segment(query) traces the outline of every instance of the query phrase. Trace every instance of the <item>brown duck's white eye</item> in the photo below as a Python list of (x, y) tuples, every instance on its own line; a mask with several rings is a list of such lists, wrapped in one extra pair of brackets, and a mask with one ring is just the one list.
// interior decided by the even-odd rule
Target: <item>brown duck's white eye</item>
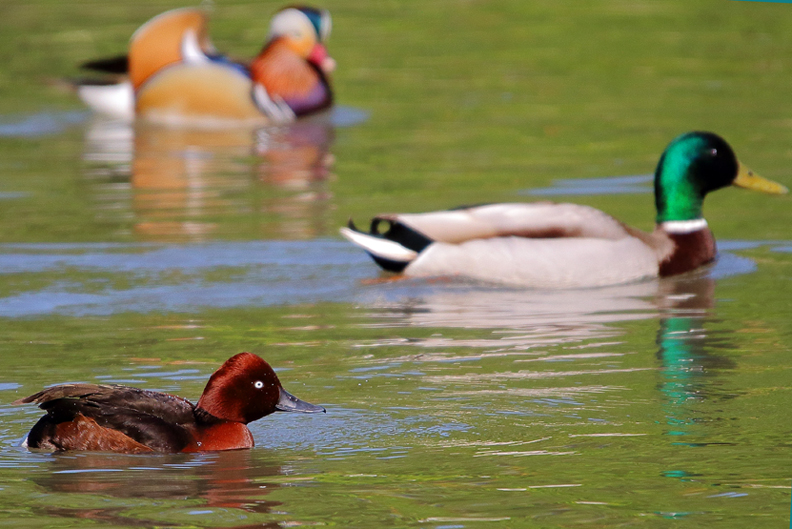
[(262, 381), (255, 381), (254, 383), (254, 387), (257, 389), (259, 389), (263, 388), (264, 384)]

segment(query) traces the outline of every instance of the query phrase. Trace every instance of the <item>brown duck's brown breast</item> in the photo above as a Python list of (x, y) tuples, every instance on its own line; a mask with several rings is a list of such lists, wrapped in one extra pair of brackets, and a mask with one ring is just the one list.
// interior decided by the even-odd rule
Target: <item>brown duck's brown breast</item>
[(695, 269), (714, 260), (717, 252), (714, 237), (708, 227), (694, 232), (681, 234), (673, 233), (665, 233), (673, 244), (673, 250), (660, 261), (659, 275), (663, 277), (681, 274)]
[(195, 429), (193, 441), (180, 451), (185, 452), (193, 452), (227, 450), (251, 448), (255, 445), (252, 434), (245, 424), (239, 422), (225, 421), (212, 425), (204, 426), (200, 426)]

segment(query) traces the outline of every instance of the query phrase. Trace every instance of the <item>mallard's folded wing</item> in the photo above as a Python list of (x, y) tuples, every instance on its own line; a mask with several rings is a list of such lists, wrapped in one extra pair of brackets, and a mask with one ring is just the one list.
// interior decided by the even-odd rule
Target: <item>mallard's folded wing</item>
[(544, 202), (527, 204), (517, 203), (493, 204), (430, 213), (416, 214), (382, 215), (378, 219), (400, 223), (419, 232), (433, 241), (451, 243), (459, 243), (470, 240), (509, 236), (544, 239), (549, 238), (580, 237), (611, 239), (620, 239), (630, 235), (622, 223), (601, 211), (591, 207), (572, 204), (559, 204)]

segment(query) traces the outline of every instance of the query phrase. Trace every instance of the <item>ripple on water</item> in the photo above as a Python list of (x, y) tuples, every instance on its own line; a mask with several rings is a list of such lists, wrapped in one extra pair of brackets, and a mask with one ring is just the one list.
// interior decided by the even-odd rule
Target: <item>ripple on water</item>
[[(529, 298), (524, 290), (465, 283), (439, 284), (418, 280), (364, 284), (361, 280), (376, 276), (377, 270), (364, 253), (344, 242), (332, 240), (302, 241), (260, 241), (183, 244), (142, 243), (136, 244), (0, 244), (0, 276), (35, 277), (47, 286), (20, 289), (0, 299), (0, 316), (17, 317), (58, 313), (107, 315), (120, 312), (193, 311), (211, 307), (267, 306), (286, 304), (326, 302), (362, 302), (385, 313), (391, 307), (400, 315), (403, 300), (415, 299), (418, 304), (408, 302), (410, 325), (466, 325), (476, 327), (511, 326), (530, 312), (533, 332), (538, 332), (538, 319), (545, 318), (549, 329), (557, 329), (566, 315), (600, 314), (599, 320), (588, 318), (591, 324), (611, 322), (610, 313), (619, 313), (619, 319), (643, 318), (655, 308), (641, 299), (657, 292), (656, 281), (586, 291), (585, 297), (576, 291), (532, 291)], [(720, 258), (707, 274), (714, 279), (753, 272), (756, 266), (753, 260), (730, 252), (766, 245), (785, 251), (789, 243), (722, 241)], [(435, 346), (449, 345), (446, 339), (438, 337)], [(480, 346), (493, 345), (487, 339)], [(420, 343), (429, 345), (431, 338)]]
[(0, 137), (13, 137), (30, 138), (58, 134), (70, 127), (84, 123), (88, 118), (90, 113), (86, 111), (49, 112), (45, 111), (32, 114), (0, 116)]

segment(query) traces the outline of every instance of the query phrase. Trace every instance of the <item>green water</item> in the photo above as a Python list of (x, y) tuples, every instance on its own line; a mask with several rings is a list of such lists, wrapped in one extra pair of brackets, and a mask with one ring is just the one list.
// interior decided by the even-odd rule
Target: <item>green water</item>
[[(339, 65), (333, 80), (340, 109), (331, 117), (267, 131), (172, 131), (138, 125), (134, 129), (89, 116), (61, 79), (79, 76), (79, 61), (123, 51), (129, 35), (147, 18), (176, 5), (159, 1), (73, 3), (38, 0), (0, 4), (0, 406), (0, 525), (11, 527), (423, 527), (440, 529), (506, 527), (787, 527), (792, 479), (789, 462), (792, 281), (791, 199), (727, 189), (708, 197), (704, 211), (719, 241), (721, 258), (713, 267), (680, 279), (585, 291), (543, 292), (444, 282), (384, 281), (368, 258), (338, 238), (337, 229), (352, 215), (361, 223), (381, 211), (420, 211), (478, 202), (547, 199), (588, 203), (646, 230), (653, 224), (653, 200), (640, 177), (633, 193), (615, 192), (631, 179), (595, 180), (649, 174), (669, 139), (689, 129), (710, 129), (728, 138), (742, 160), (764, 176), (792, 186), (792, 5), (732, 1), (472, 2), (331, 2), (335, 28), (328, 48)], [(228, 357), (246, 349), (271, 361), (289, 392), (329, 409), (323, 416), (273, 415), (250, 425), (258, 446), (251, 451), (169, 456), (32, 453), (18, 445), (41, 411), (10, 403), (47, 385), (71, 381), (123, 383), (197, 399), (208, 376)], [(218, 48), (243, 58), (257, 52), (276, 4), (217, 2), (210, 31)]]

